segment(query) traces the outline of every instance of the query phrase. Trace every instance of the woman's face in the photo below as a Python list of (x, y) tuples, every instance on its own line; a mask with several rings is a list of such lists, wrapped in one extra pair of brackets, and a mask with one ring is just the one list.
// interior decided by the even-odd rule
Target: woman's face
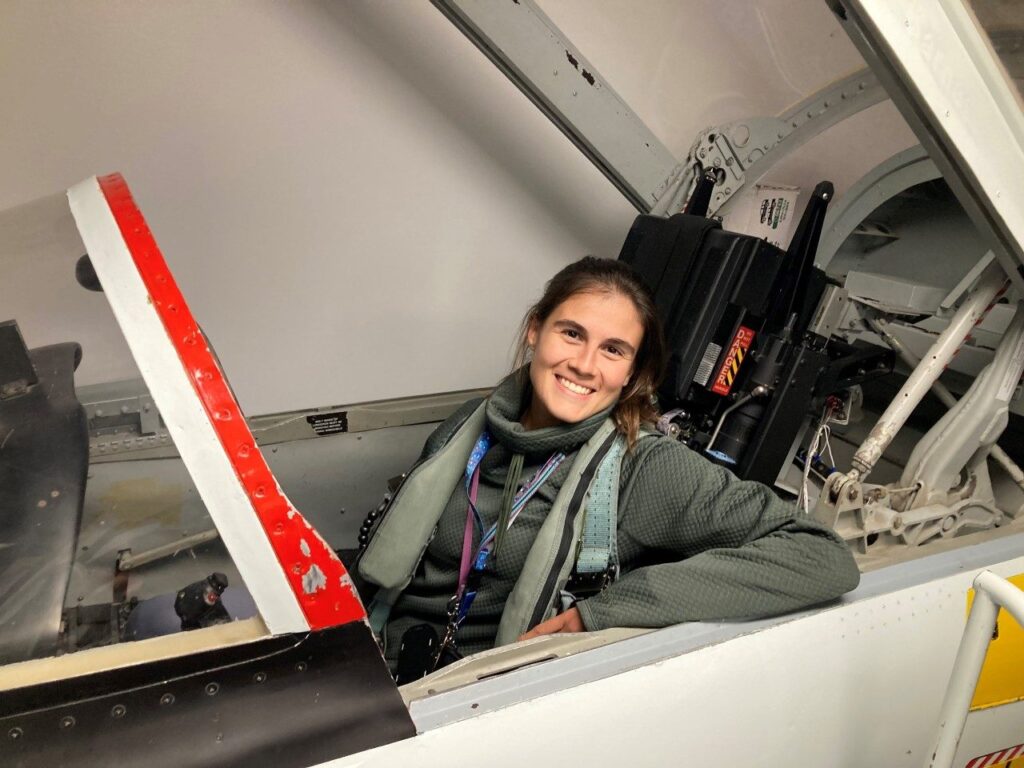
[(534, 323), (529, 327), (527, 339), (534, 352), (529, 371), (534, 394), (521, 423), (529, 430), (564, 423), (577, 423), (611, 406), (628, 383), (644, 332), (640, 316), (632, 301), (618, 292), (600, 291), (575, 294), (558, 306), (543, 323)]

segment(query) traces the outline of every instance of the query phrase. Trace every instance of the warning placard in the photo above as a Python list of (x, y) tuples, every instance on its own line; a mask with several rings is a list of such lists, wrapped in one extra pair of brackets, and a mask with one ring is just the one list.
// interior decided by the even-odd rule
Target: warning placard
[(711, 391), (724, 396), (729, 394), (742, 363), (745, 358), (755, 334), (754, 331), (744, 326), (740, 326), (731, 343), (727, 354), (720, 367)]
[(317, 435), (327, 435), (346, 432), (348, 431), (347, 418), (347, 412), (342, 411), (338, 412), (313, 414), (305, 418)]
[(749, 204), (751, 208), (744, 231), (748, 234), (765, 239), (771, 244), (781, 248), (788, 247), (794, 220), (795, 206), (801, 190), (798, 187), (756, 184), (753, 200)]

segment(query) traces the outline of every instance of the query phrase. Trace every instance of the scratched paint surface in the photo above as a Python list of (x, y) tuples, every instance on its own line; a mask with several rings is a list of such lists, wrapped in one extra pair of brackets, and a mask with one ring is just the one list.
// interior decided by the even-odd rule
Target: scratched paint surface
[[(996, 635), (990, 642), (971, 705), (972, 710), (981, 709), (1019, 701), (1024, 698), (1024, 630), (1004, 608), (998, 611)], [(1007, 578), (1010, 582), (1019, 588), (1024, 589), (1024, 573)], [(968, 592), (967, 609), (969, 613), (975, 594), (973, 589)]]
[(268, 538), (311, 628), (318, 629), (365, 618), (365, 612), (346, 570), (331, 548), (291, 504), (282, 492), (254, 440), (227, 381), (174, 280), (157, 245), (122, 176), (115, 174), (97, 179), (160, 319), (193, 384), (196, 392)]

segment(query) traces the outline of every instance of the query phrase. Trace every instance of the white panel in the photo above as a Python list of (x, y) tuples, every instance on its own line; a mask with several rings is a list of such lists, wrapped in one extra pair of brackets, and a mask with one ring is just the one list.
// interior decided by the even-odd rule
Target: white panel
[[(5, 118), (0, 127), (0, 210), (47, 195), (91, 174), (122, 171), (198, 319), (213, 342), (246, 413), (255, 413), (490, 385), (506, 370), (512, 334), (523, 312), (557, 268), (588, 253), (615, 257), (635, 212), (543, 116), (436, 10), (424, 2), (366, 3), (253, 1), (77, 4), (45, 0), (0, 4), (0, 92)], [(18, 317), (42, 344), (78, 331), (34, 300), (50, 289), (41, 282), (2, 296), (5, 317)], [(84, 368), (78, 383), (91, 383), (117, 367)]]
[[(835, 608), (644, 667), (475, 717), (422, 733), (415, 738), (326, 764), (332, 766), (445, 766), (468, 745), (486, 745), (488, 766), (506, 766), (570, 764), (596, 766), (735, 765), (771, 768), (782, 765), (917, 768), (925, 763), (938, 735), (938, 712), (966, 618), (966, 598), (975, 570)], [(971, 749), (982, 749), (988, 739), (998, 749), (1020, 729), (981, 722), (971, 737)], [(989, 569), (1004, 577), (1024, 569), (1024, 558), (1017, 558)]]

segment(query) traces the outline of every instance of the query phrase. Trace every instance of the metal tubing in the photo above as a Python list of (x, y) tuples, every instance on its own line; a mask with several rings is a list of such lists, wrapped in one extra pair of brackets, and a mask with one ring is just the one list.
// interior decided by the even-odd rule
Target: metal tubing
[(982, 571), (974, 580), (975, 596), (954, 664), (940, 714), (940, 732), (929, 768), (951, 768), (969, 711), (970, 706), (996, 621), (999, 606), (1005, 608), (1020, 624), (1024, 625), (1024, 594), (1011, 583), (988, 571)]
[(992, 263), (983, 273), (952, 319), (949, 325), (939, 336), (922, 362), (913, 371), (907, 381), (885, 411), (852, 459), (853, 470), (845, 476), (852, 481), (863, 480), (871, 471), (895, 436), (967, 338), (974, 327), (984, 316), (1007, 281), (1004, 271), (997, 263)]
[[(865, 321), (872, 330), (884, 340), (911, 369), (915, 369), (921, 361), (906, 348), (902, 343), (888, 328), (889, 324), (885, 318), (865, 318)], [(994, 444), (990, 450), (990, 456), (1001, 465), (1017, 486), (1024, 490), (1024, 472), (1010, 456), (998, 445)], [(954, 407), (957, 402), (956, 398), (941, 381), (936, 380), (931, 387), (932, 391), (940, 401), (948, 408)]]
[(156, 547), (133, 555), (128, 552), (118, 557), (117, 571), (128, 571), (159, 559), (177, 554), (179, 552), (219, 538), (219, 532), (215, 529), (210, 529), (175, 541), (168, 544)]
[(763, 396), (768, 393), (768, 388), (763, 385), (758, 385), (749, 393), (737, 401), (723, 412), (718, 421), (715, 429), (705, 450), (710, 452), (724, 424), (725, 419), (733, 412), (744, 405), (752, 399)]

